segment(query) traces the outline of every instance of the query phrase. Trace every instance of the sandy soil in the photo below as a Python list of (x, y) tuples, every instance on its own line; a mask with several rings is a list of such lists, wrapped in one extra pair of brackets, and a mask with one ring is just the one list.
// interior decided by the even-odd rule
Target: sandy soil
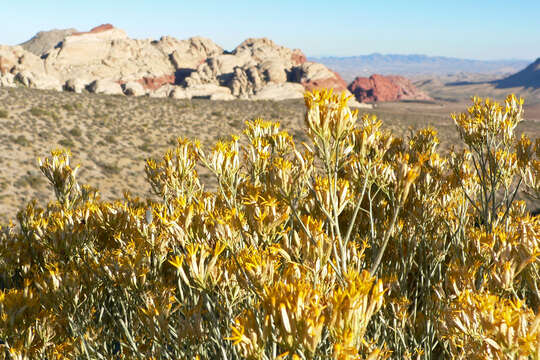
[[(436, 100), (454, 102), (459, 102), (468, 101), (472, 95), (494, 98), (502, 102), (508, 94), (513, 93), (524, 98), (528, 106), (535, 106), (540, 105), (540, 89), (518, 87), (510, 88), (498, 88), (493, 82), (498, 77), (492, 77), (482, 74), (461, 74), (463, 75), (445, 76), (418, 80), (414, 82), (417, 87), (426, 92)], [(534, 118), (540, 119), (537, 111)]]

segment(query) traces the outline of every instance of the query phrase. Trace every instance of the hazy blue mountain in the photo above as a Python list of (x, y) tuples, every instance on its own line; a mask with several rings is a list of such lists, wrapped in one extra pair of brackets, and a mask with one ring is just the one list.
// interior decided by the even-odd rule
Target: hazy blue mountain
[(429, 75), (433, 75), (437, 76), (461, 73), (473, 73), (499, 75), (507, 75), (521, 70), (530, 64), (531, 60), (516, 59), (502, 60), (491, 60), (487, 61), (446, 57), (421, 55), (414, 54), (412, 55), (385, 54), (373, 53), (375, 54), (357, 56), (343, 57), (311, 57), (307, 60), (321, 63), (341, 74), (344, 79), (349, 82), (356, 76), (368, 76), (375, 73), (386, 75), (392, 74), (408, 76)]
[(531, 64), (521, 71), (517, 73), (503, 79), (497, 81), (495, 85), (499, 88), (522, 87), (536, 89), (540, 88), (540, 57), (535, 62)]

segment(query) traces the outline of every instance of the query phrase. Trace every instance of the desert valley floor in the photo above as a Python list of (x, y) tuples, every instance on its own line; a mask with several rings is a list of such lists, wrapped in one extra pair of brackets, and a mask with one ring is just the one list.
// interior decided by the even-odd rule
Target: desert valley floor
[[(213, 101), (201, 99), (179, 100), (164, 98), (133, 97), (81, 94), (21, 88), (0, 88), (0, 122), (2, 130), (0, 136), (0, 224), (16, 216), (16, 210), (35, 197), (42, 206), (54, 197), (47, 181), (38, 169), (37, 158), (48, 156), (51, 149), (62, 147), (71, 149), (74, 163), (81, 163), (79, 182), (99, 188), (104, 199), (120, 198), (125, 190), (140, 196), (149, 196), (150, 186), (146, 183), (144, 172), (145, 158), (160, 158), (165, 150), (172, 147), (177, 136), (199, 139), (205, 148), (230, 134), (240, 134), (244, 121), (259, 117), (280, 122), (283, 129), (288, 130), (298, 142), (307, 141), (304, 131), (304, 105), (302, 100), (268, 101)], [(449, 113), (464, 111), (468, 103), (464, 100), (411, 102), (381, 103), (371, 110), (361, 109), (360, 113), (367, 112), (377, 114), (387, 127), (399, 135), (406, 135), (410, 128), (415, 129), (430, 125), (438, 130), (443, 152), (461, 143)], [(540, 103), (526, 100), (525, 120), (517, 129), (533, 138), (540, 137)], [(209, 172), (200, 171), (202, 181), (212, 188), (213, 183)]]

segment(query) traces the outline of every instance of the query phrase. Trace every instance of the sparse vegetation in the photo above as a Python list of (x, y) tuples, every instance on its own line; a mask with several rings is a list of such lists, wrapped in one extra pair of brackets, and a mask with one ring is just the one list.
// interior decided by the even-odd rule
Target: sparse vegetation
[(0, 118), (7, 118), (9, 116), (9, 112), (7, 110), (0, 108)]
[(58, 144), (63, 147), (70, 149), (74, 148), (76, 145), (74, 141), (70, 138), (63, 138), (58, 141)]
[(104, 170), (107, 175), (114, 175), (119, 174), (121, 170), (118, 165), (117, 163), (113, 163), (101, 162), (99, 164), (103, 170)]
[[(43, 156), (44, 149), (54, 148), (63, 139), (69, 138), (76, 157), (84, 160), (88, 171), (81, 174), (81, 178), (99, 187), (105, 199), (116, 199), (119, 195), (114, 191), (114, 185), (126, 181), (137, 196), (148, 196), (148, 187), (143, 180), (140, 160), (165, 150), (171, 138), (182, 136), (200, 139), (203, 147), (208, 147), (220, 136), (241, 131), (245, 121), (260, 117), (271, 120), (277, 120), (277, 114), (282, 127), (294, 135), (297, 144), (309, 140), (302, 128), (305, 108), (300, 100), (254, 102), (241, 100), (225, 102), (194, 99), (190, 100), (163, 99), (140, 97), (122, 98), (39, 90), (23, 88), (0, 88), (0, 106), (10, 114), (2, 123), (6, 137), (0, 143), (0, 154), (5, 155), (4, 171), (0, 173), (0, 180), (19, 178), (34, 167), (35, 157)], [(400, 135), (407, 135), (410, 127), (417, 130), (428, 125), (435, 127), (443, 140), (439, 150), (444, 154), (453, 145), (459, 146), (459, 138), (449, 114), (463, 108), (463, 103), (418, 104), (414, 103), (384, 103), (369, 111), (384, 119), (384, 126)], [(40, 198), (41, 194), (30, 188), (26, 189), (26, 195), (11, 186), (4, 194), (0, 209), (0, 222), (14, 217), (24, 198)], [(116, 162), (120, 160), (139, 174), (126, 180), (104, 172), (98, 162), (103, 161)], [(535, 121), (523, 121), (518, 127), (518, 133), (525, 132), (537, 137), (540, 136), (540, 129)], [(206, 169), (200, 168), (199, 173), (209, 189), (214, 189), (217, 185)], [(140, 151), (142, 137), (148, 138), (155, 150), (151, 153)], [(34, 116), (29, 113), (31, 108), (43, 109), (56, 114), (56, 118), (47, 115)], [(540, 112), (528, 107), (525, 112), (526, 116), (540, 119)], [(14, 140), (21, 135), (29, 141), (23, 146), (17, 145)], [(84, 136), (77, 137), (69, 133), (74, 128), (80, 129)], [(108, 108), (103, 104), (108, 101), (115, 104), (116, 108)], [(62, 107), (66, 104), (71, 105), (75, 110), (69, 111)], [(211, 116), (213, 111), (220, 112), (223, 116)], [(524, 199), (520, 192), (516, 198)], [(530, 207), (532, 202), (526, 198)]]
[[(406, 138), (391, 133), (375, 115), (360, 115), (346, 107), (346, 99), (323, 91), (306, 94), (305, 135), (308, 144), (301, 146), (276, 123), (258, 119), (247, 122), (241, 136), (224, 137), (210, 148), (181, 136), (161, 158), (146, 161), (145, 174), (153, 195), (138, 199), (128, 194), (118, 201), (103, 201), (94, 188), (81, 184), (69, 152), (55, 149), (49, 158), (39, 161), (40, 170), (50, 183), (57, 200), (42, 208), (35, 202), (22, 207), (17, 225), (4, 227), (0, 235), (0, 329), (5, 351), (17, 358), (51, 358), (69, 353), (68, 358), (243, 359), (427, 359), (454, 358), (534, 359), (540, 357), (540, 290), (540, 216), (529, 216), (524, 203), (513, 198), (521, 187), (534, 199), (540, 199), (540, 140), (516, 136), (516, 126), (523, 120), (522, 100), (510, 95), (503, 105), (477, 98), (467, 111), (452, 115), (463, 147), (446, 155), (439, 151), (439, 136), (433, 128), (414, 129)], [(120, 166), (108, 157), (100, 165), (110, 177)], [(210, 189), (200, 180), (212, 174), (217, 187)]]
[(73, 127), (69, 132), (71, 135), (78, 138), (78, 137), (82, 136), (82, 130), (78, 127)]
[(23, 176), (19, 179), (15, 185), (17, 187), (29, 187), (35, 189), (39, 189), (40, 186), (46, 183), (46, 181), (41, 173), (29, 172)]
[(67, 110), (65, 111), (72, 112), (77, 110), (81, 110), (83, 109), (83, 105), (81, 103), (77, 102), (73, 103), (70, 103), (62, 105), (62, 109)]
[(23, 135), (19, 135), (12, 141), (16, 144), (25, 147), (29, 145), (30, 143), (28, 139)]
[(32, 107), (30, 110), (30, 114), (37, 117), (50, 117), (52, 118), (56, 115), (52, 112), (38, 107)]
[(110, 133), (105, 136), (104, 141), (107, 143), (114, 144), (118, 143), (117, 142), (115, 135), (111, 133)]

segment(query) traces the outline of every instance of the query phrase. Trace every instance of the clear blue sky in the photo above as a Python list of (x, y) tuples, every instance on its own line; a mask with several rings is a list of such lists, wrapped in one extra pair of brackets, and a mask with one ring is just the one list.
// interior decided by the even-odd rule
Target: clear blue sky
[(158, 38), (162, 35), (170, 35), (181, 39), (197, 35), (210, 38), (229, 51), (247, 37), (269, 37), (281, 45), (301, 49), (309, 56), (346, 56), (367, 54), (375, 52), (399, 54), (424, 54), (479, 59), (534, 59), (540, 56), (540, 0), (504, 1), (494, 0), (460, 1), (372, 0), (368, 1), (352, 0), (318, 0), (306, 1), (284, 0), (264, 1), (190, 0), (129, 0), (1, 0), (0, 44), (15, 45), (28, 39), (41, 30), (73, 27), (82, 31), (103, 23), (110, 23), (125, 30), (131, 38)]

